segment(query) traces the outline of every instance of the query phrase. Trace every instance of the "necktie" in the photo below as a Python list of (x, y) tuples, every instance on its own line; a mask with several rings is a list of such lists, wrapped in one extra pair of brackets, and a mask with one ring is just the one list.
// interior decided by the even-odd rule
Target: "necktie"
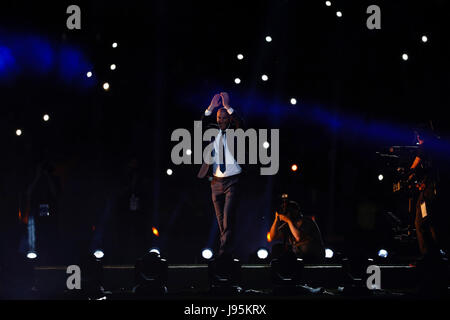
[(225, 142), (225, 131), (222, 131), (222, 135), (221, 140), (223, 156), (223, 161), (220, 161), (220, 171), (223, 173), (225, 173), (226, 169), (226, 163)]

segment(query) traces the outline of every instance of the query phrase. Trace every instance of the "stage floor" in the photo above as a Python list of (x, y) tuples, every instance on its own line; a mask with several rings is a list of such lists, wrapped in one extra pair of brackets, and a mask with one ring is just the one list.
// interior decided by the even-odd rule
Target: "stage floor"
[[(190, 299), (239, 298), (247, 298), (270, 299), (282, 296), (288, 296), (294, 298), (332, 299), (337, 298), (386, 298), (390, 299), (417, 298), (417, 289), (421, 280), (417, 266), (402, 264), (379, 264), (381, 272), (381, 290), (367, 291), (362, 288), (352, 288), (348, 280), (347, 274), (341, 264), (323, 264), (305, 265), (301, 279), (301, 286), (294, 289), (285, 290), (273, 286), (270, 274), (270, 264), (245, 264), (241, 266), (242, 279), (239, 285), (239, 290), (230, 292), (219, 292), (211, 290), (209, 282), (207, 264), (175, 264), (168, 266), (167, 294), (160, 296), (155, 296), (151, 298), (175, 299), (186, 298)], [(34, 289), (34, 298), (41, 299), (69, 299), (83, 297), (77, 293), (81, 290), (68, 290), (66, 283), (68, 277), (67, 266), (35, 266), (34, 271), (35, 280)], [(133, 299), (137, 297), (132, 292), (134, 285), (134, 265), (103, 265), (103, 285), (109, 299)], [(436, 297), (448, 299), (450, 284), (447, 277), (443, 282), (447, 282), (447, 291)], [(366, 279), (362, 279), (359, 283), (365, 288)], [(447, 265), (447, 274), (450, 273)], [(314, 291), (309, 289), (319, 289)]]

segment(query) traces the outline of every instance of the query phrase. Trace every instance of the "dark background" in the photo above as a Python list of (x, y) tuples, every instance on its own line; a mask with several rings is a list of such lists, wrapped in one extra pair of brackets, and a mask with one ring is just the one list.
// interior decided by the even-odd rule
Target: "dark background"
[[(435, 131), (441, 138), (436, 148), (444, 182), (441, 191), (445, 199), (450, 123), (444, 115), (449, 104), (449, 44), (446, 27), (450, 5), (445, 1), (410, 2), (400, 1), (332, 1), (332, 7), (325, 7), (325, 1), (305, 1), (194, 1), (124, 1), (32, 2), (2, 1), (0, 13), (0, 46), (25, 43), (14, 67), (8, 70), (5, 54), (0, 62), (0, 141), (2, 148), (0, 159), (0, 212), (3, 256), (27, 252), (22, 243), (26, 228), (18, 219), (19, 208), (23, 208), (25, 191), (35, 175), (37, 163), (48, 159), (55, 165), (54, 175), (61, 186), (54, 212), (58, 222), (57, 252), (51, 255), (50, 263), (69, 262), (98, 247), (105, 250), (105, 259), (111, 263), (130, 263), (146, 249), (158, 246), (172, 263), (198, 262), (201, 249), (216, 244), (216, 224), (208, 182), (196, 179), (197, 165), (172, 165), (170, 153), (175, 143), (169, 139), (174, 128), (186, 128), (193, 133), (194, 120), (198, 120), (214, 94), (223, 91), (229, 92), (232, 106), (244, 117), (248, 128), (280, 128), (280, 169), (276, 176), (258, 176), (258, 167), (251, 169), (244, 182), (238, 220), (238, 256), (245, 261), (261, 246), (269, 247), (266, 238), (280, 195), (285, 192), (300, 204), (305, 214), (315, 216), (327, 246), (343, 252), (363, 251), (370, 255), (383, 246), (402, 254), (393, 237), (385, 212), (392, 211), (405, 219), (403, 201), (391, 193), (392, 181), (389, 170), (397, 165), (376, 155), (394, 145), (413, 145), (413, 127), (423, 122), (433, 121)], [(136, 218), (125, 211), (129, 195), (127, 167), (131, 160), (139, 164), (139, 192), (144, 212)], [(26, 45), (29, 37), (49, 44), (48, 67), (40, 69), (38, 55)], [(67, 30), (66, 7), (75, 3), (81, 7), (81, 30)], [(366, 28), (367, 6), (375, 3), (381, 7), (381, 31)], [(57, 59), (68, 46), (75, 49), (83, 58)], [(447, 206), (441, 205), (438, 210), (445, 233), (448, 229)], [(106, 80), (112, 86), (106, 93), (101, 87)], [(151, 227), (158, 228), (159, 238), (151, 234)], [(300, 167), (295, 173), (289, 169), (294, 162)], [(44, 112), (50, 115), (50, 122), (42, 122)], [(263, 73), (269, 75), (269, 82), (260, 81)], [(426, 44), (420, 41), (423, 33), (430, 39)], [(288, 102), (294, 96), (298, 102), (294, 107)], [(21, 137), (14, 135), (17, 128), (24, 130)], [(409, 54), (408, 62), (400, 58), (404, 52)], [(343, 12), (343, 18), (336, 18), (336, 9)], [(170, 177), (165, 173), (169, 167), (175, 172)], [(269, 44), (264, 39), (267, 34), (274, 39)], [(108, 70), (111, 63), (118, 65), (115, 71)], [(377, 177), (381, 172), (386, 176), (381, 183)], [(86, 72), (92, 70), (94, 77), (87, 79)], [(234, 82), (235, 76), (243, 80), (238, 86)], [(238, 53), (244, 54), (244, 61), (236, 59)], [(410, 154), (403, 161), (413, 161)], [(60, 72), (70, 65), (69, 72)]]

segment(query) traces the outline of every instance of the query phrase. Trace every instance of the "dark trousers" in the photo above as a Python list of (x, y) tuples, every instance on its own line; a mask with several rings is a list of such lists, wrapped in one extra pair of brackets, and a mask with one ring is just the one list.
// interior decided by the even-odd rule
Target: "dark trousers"
[(233, 248), (234, 223), (235, 221), (238, 198), (239, 175), (222, 178), (213, 177), (211, 183), (212, 199), (214, 206), (220, 233), (220, 245), (218, 253), (219, 256), (232, 254)]

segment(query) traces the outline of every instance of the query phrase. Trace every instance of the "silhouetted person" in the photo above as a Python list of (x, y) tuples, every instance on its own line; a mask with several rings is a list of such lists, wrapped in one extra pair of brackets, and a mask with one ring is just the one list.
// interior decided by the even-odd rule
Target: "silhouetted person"
[(408, 179), (410, 182), (415, 181), (415, 186), (419, 192), (416, 204), (416, 212), (415, 223), (416, 231), (420, 252), (423, 256), (430, 254), (439, 254), (439, 247), (438, 236), (434, 224), (433, 217), (435, 209), (435, 202), (437, 194), (437, 175), (436, 168), (434, 168), (431, 153), (425, 140), (425, 136), (422, 130), (417, 130), (415, 133), (418, 147), (417, 152), (408, 174)]
[(150, 248), (149, 237), (149, 205), (148, 190), (149, 186), (146, 179), (141, 170), (138, 159), (134, 157), (127, 162), (124, 174), (121, 179), (119, 193), (117, 201), (119, 218), (118, 231), (120, 235), (120, 248), (116, 248), (122, 252), (126, 262), (134, 262), (137, 258), (141, 256)]
[(28, 185), (26, 193), (26, 205), (24, 213), (28, 226), (29, 251), (35, 251), (42, 260), (48, 260), (51, 256), (52, 262), (55, 259), (54, 252), (58, 244), (58, 201), (61, 190), (61, 185), (58, 177), (54, 173), (54, 164), (48, 160), (37, 165), (36, 172), (32, 182)]

